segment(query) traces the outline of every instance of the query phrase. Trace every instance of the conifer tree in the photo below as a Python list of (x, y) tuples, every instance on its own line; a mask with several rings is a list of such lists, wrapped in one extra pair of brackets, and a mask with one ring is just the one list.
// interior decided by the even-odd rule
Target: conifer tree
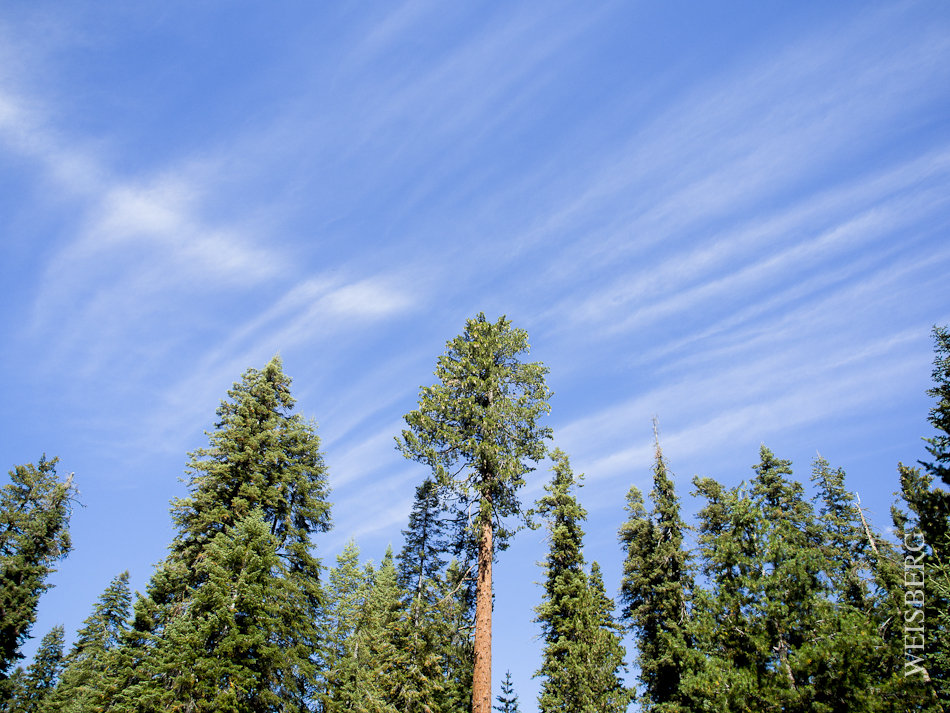
[(888, 591), (877, 575), (878, 562), (875, 554), (884, 548), (891, 552), (887, 541), (872, 531), (860, 511), (856, 496), (845, 489), (845, 472), (841, 469), (832, 469), (827, 461), (819, 455), (813, 463), (812, 480), (817, 486), (816, 501), (819, 506), (821, 568), (829, 584), (824, 612), (798, 651), (799, 668), (809, 681), (813, 692), (810, 702), (814, 707), (845, 708), (850, 711), (869, 711), (886, 710), (884, 703), (893, 684), (884, 632), (892, 619)]
[(860, 609), (869, 605), (869, 599), (872, 595), (870, 588), (872, 567), (870, 542), (861, 525), (861, 516), (854, 494), (845, 489), (845, 472), (841, 469), (832, 469), (827, 460), (818, 455), (814, 461), (811, 479), (818, 489), (816, 500), (819, 506), (819, 521), (823, 535), (823, 569), (828, 573), (834, 599)]
[(501, 686), (501, 692), (496, 698), (499, 705), (493, 706), (493, 709), (502, 713), (519, 713), (518, 700), (518, 696), (514, 691), (509, 669), (502, 681)]
[(629, 518), (620, 528), (619, 539), (625, 551), (621, 595), (624, 606), (622, 616), (628, 627), (636, 633), (639, 652), (638, 661), (644, 694), (641, 705), (645, 710), (677, 710), (676, 706), (685, 703), (681, 682), (688, 668), (692, 644), (688, 610), (693, 588), (693, 574), (688, 552), (683, 547), (686, 526), (681, 517), (679, 502), (659, 442), (654, 421), (655, 453), (651, 498), (655, 506), (648, 516), (639, 489), (632, 485), (627, 497)]
[[(929, 514), (927, 506), (933, 502), (930, 498), (938, 489), (931, 490), (932, 477), (918, 469), (899, 464), (902, 499), (911, 512), (906, 513), (896, 505), (891, 509), (898, 549), (879, 557), (878, 572), (890, 594), (887, 618), (881, 627), (886, 642), (892, 678), (883, 692), (891, 706), (888, 711), (912, 711), (924, 713), (941, 713), (943, 709), (936, 682), (930, 674), (935, 651), (928, 645), (932, 638), (939, 638), (939, 617), (934, 617), (934, 586), (937, 582), (934, 570), (926, 566), (934, 555), (924, 533)], [(906, 580), (917, 581), (919, 577), (916, 565), (924, 565), (924, 587), (909, 587)], [(913, 629), (924, 628), (926, 634), (923, 642), (916, 638), (921, 632), (905, 631), (905, 627)], [(914, 601), (922, 588), (925, 600), (923, 604)], [(905, 644), (916, 645), (924, 643), (924, 649), (906, 649)], [(889, 549), (886, 542), (877, 544), (879, 549)]]
[(388, 548), (377, 571), (367, 573), (367, 579), (373, 582), (368, 592), (354, 637), (353, 648), (358, 675), (353, 695), (357, 708), (380, 713), (414, 712), (423, 708), (418, 707), (420, 692), (423, 699), (431, 697), (431, 691), (421, 692), (415, 689), (407, 659), (408, 652), (403, 645), (405, 630), (404, 609), (391, 548)]
[(545, 564), (545, 591), (541, 604), (536, 609), (537, 621), (541, 624), (545, 642), (541, 669), (535, 674), (544, 678), (539, 699), (539, 709), (544, 713), (556, 711), (575, 711), (579, 713), (598, 711), (624, 711), (630, 698), (619, 677), (624, 654), (617, 625), (613, 621), (613, 604), (604, 593), (599, 567), (595, 565), (590, 579), (584, 570), (582, 522), (586, 519), (586, 512), (572, 492), (583, 476), (575, 478), (567, 455), (556, 448), (551, 454), (554, 475), (545, 489), (548, 494), (537, 501), (536, 512), (548, 521), (551, 545)]
[(336, 590), (329, 596), (331, 616), (343, 624), (339, 629), (348, 633), (338, 641), (339, 651), (335, 665), (329, 675), (323, 711), (370, 711), (374, 713), (417, 712), (439, 713), (440, 676), (437, 657), (424, 655), (411, 635), (414, 628), (405, 603), (405, 592), (400, 589), (392, 551), (388, 549), (377, 570), (369, 562), (357, 576), (355, 544), (338, 561), (346, 570), (331, 570), (331, 585), (343, 585), (346, 589)]
[(131, 611), (131, 595), (128, 583), (129, 575), (127, 570), (116, 577), (102, 594), (84, 625), (78, 632), (76, 640), (64, 661), (64, 670), (59, 684), (46, 702), (46, 709), (50, 711), (62, 711), (69, 713), (91, 710), (101, 694), (108, 672), (109, 654), (119, 647), (126, 632)]
[(223, 401), (216, 412), (220, 420), (209, 437), (210, 447), (199, 449), (189, 455), (190, 495), (173, 503), (172, 513), (179, 532), (171, 548), (173, 555), (187, 564), (192, 563), (209, 539), (245, 517), (255, 509), (260, 509), (278, 546), (278, 554), (285, 563), (290, 575), (301, 575), (297, 584), (315, 587), (319, 564), (312, 554), (312, 533), (328, 531), (330, 524), (327, 473), (314, 425), (291, 413), (296, 400), (290, 395), (291, 379), (283, 374), (281, 358), (275, 357), (260, 371), (250, 368), (228, 393), (230, 401)]
[[(289, 709), (302, 709), (316, 693), (316, 652), (319, 646), (317, 623), (320, 608), (319, 561), (312, 555), (312, 534), (330, 529), (327, 472), (313, 425), (290, 413), (295, 403), (279, 357), (275, 357), (261, 370), (249, 369), (217, 409), (219, 420), (209, 438), (209, 447), (190, 453), (189, 496), (172, 502), (173, 519), (178, 529), (168, 557), (158, 567), (142, 600), (136, 602), (134, 625), (118, 658), (124, 661), (118, 679), (118, 696), (128, 700), (141, 687), (141, 697), (157, 706), (181, 680), (169, 673), (171, 664), (160, 656), (172, 630), (178, 638), (201, 630), (206, 621), (185, 617), (204, 586), (212, 582), (213, 571), (198, 565), (214, 542), (218, 550), (229, 542), (264, 556), (257, 526), (246, 519), (257, 512), (275, 553), (274, 575), (269, 581), (274, 598), (283, 598), (283, 620), (261, 625), (254, 635), (267, 631), (267, 646), (279, 646), (283, 661), (280, 674), (255, 674), (268, 691), (251, 688), (243, 700), (268, 700), (278, 694)], [(240, 564), (216, 551), (216, 567)], [(156, 682), (165, 691), (160, 695), (154, 692)], [(195, 689), (195, 696), (211, 695), (206, 691)], [(253, 546), (246, 539), (258, 538)], [(231, 632), (244, 631), (237, 625)]]
[(710, 610), (696, 619), (697, 645), (710, 653), (702, 669), (691, 675), (685, 687), (694, 700), (725, 701), (734, 706), (748, 705), (753, 711), (778, 707), (784, 710), (804, 710), (821, 696), (816, 687), (816, 660), (822, 649), (816, 642), (837, 637), (827, 581), (823, 576), (822, 534), (810, 505), (804, 500), (802, 485), (785, 477), (792, 474), (790, 462), (778, 459), (763, 445), (755, 477), (747, 491), (744, 486), (729, 491), (710, 479), (694, 479), (698, 492), (707, 498), (707, 504), (700, 512), (700, 544), (705, 572), (714, 587), (711, 596), (697, 599)]
[[(925, 536), (930, 547), (929, 585), (925, 585), (925, 594), (929, 596), (927, 607), (935, 614), (928, 631), (930, 650), (929, 675), (940, 698), (950, 701), (950, 494), (942, 488), (933, 488), (924, 508), (917, 508), (921, 521), (927, 520)], [(928, 413), (928, 421), (937, 433), (925, 440), (932, 461), (920, 463), (933, 480), (940, 479), (946, 487), (950, 487), (950, 327), (933, 327), (935, 357), (932, 377), (934, 384), (926, 393), (937, 401)]]
[(591, 565), (588, 587), (592, 620), (590, 627), (591, 633), (591, 645), (579, 648), (581, 654), (588, 650), (585, 662), (589, 670), (588, 684), (590, 704), (583, 710), (591, 712), (625, 711), (635, 693), (634, 689), (625, 687), (621, 676), (627, 671), (624, 662), (626, 652), (622, 644), (623, 627), (615, 618), (615, 603), (606, 593), (599, 563), (595, 560)]
[(398, 575), (400, 584), (412, 597), (411, 606), (413, 620), (417, 623), (425, 606), (432, 603), (430, 597), (432, 584), (438, 580), (446, 564), (443, 556), (447, 547), (444, 537), (445, 525), (441, 518), (442, 509), (437, 484), (428, 477), (416, 490), (414, 505), (410, 514), (407, 530), (403, 530), (404, 546), (399, 555)]
[(941, 479), (945, 485), (950, 486), (950, 327), (935, 327), (933, 331), (935, 356), (932, 377), (935, 385), (926, 393), (937, 401), (929, 411), (928, 420), (937, 432), (934, 436), (925, 439), (927, 450), (933, 461), (920, 463), (932, 477)]
[(447, 534), (455, 523), (443, 518), (444, 512), (436, 483), (428, 478), (417, 490), (408, 529), (403, 531), (405, 544), (399, 556), (398, 577), (406, 602), (403, 645), (408, 655), (404, 664), (407, 676), (417, 682), (408, 685), (407, 690), (416, 689), (430, 691), (426, 696), (430, 706), (446, 713), (469, 710), (471, 703), (472, 654), (471, 635), (472, 578), (466, 566), (463, 570), (455, 560), (446, 568), (445, 555), (459, 539)]
[(543, 380), (548, 370), (540, 363), (522, 363), (518, 357), (529, 350), (526, 331), (511, 328), (511, 322), (503, 317), (494, 325), (482, 315), (467, 321), (464, 333), (448, 343), (446, 353), (438, 359), (436, 385), (422, 388), (418, 409), (405, 416), (409, 428), (396, 440), (405, 457), (430, 465), (438, 485), (457, 496), (461, 509), (475, 508), (472, 518), (478, 544), (473, 713), (491, 713), (491, 646), (492, 564), (496, 548), (502, 549), (512, 532), (504, 525), (506, 518), (522, 515), (517, 492), (525, 483), (524, 476), (532, 470), (524, 461), (538, 462), (545, 454), (544, 438), (550, 438), (551, 429), (536, 425), (539, 418), (549, 411), (550, 393)]
[(61, 625), (56, 625), (41, 640), (32, 662), (25, 671), (19, 667), (12, 678), (13, 696), (2, 708), (6, 713), (36, 713), (47, 710), (45, 706), (47, 700), (59, 680), (63, 666), (64, 630)]
[(442, 671), (442, 686), (441, 705), (442, 713), (470, 713), (472, 702), (472, 689), (474, 668), (473, 615), (474, 600), (469, 569), (454, 559), (448, 566), (444, 577), (440, 583), (439, 597), (435, 604), (435, 612), (430, 624), (438, 649)]
[(749, 589), (756, 572), (756, 515), (743, 489), (727, 489), (713, 479), (696, 477), (693, 481), (695, 494), (706, 498), (706, 504), (698, 513), (698, 538), (702, 572), (711, 584), (710, 592), (697, 587), (693, 595), (693, 616), (691, 630), (695, 647), (705, 655), (681, 680), (681, 695), (696, 710), (734, 711), (746, 706), (748, 710), (759, 710), (747, 704), (758, 688), (757, 661), (750, 621), (753, 598)]
[(806, 675), (798, 675), (799, 662), (794, 655), (809, 639), (828, 610), (824, 605), (826, 592), (820, 577), (822, 563), (819, 548), (820, 536), (810, 504), (804, 500), (802, 484), (783, 477), (792, 475), (791, 462), (775, 458), (771, 451), (763, 446), (760, 450), (761, 463), (753, 468), (758, 476), (753, 480), (750, 493), (766, 527), (760, 539), (759, 564), (763, 574), (757, 604), (764, 618), (764, 645), (772, 654), (766, 659), (769, 670), (775, 674), (769, 679), (775, 690), (774, 696), (792, 706), (812, 695)]
[(16, 466), (9, 472), (10, 483), (0, 488), (0, 700), (9, 695), (4, 684), (14, 663), (22, 657), (19, 648), (27, 638), (36, 617), (36, 609), (40, 596), (52, 586), (46, 582), (55, 562), (65, 557), (72, 548), (68, 528), (72, 500), (77, 494), (70, 475), (64, 483), (56, 477), (57, 457), (47, 461), (44, 454), (37, 465)]
[(293, 709), (294, 689), (284, 677), (294, 670), (294, 650), (284, 642), (292, 642), (296, 623), (288, 596), (287, 579), (282, 578), (275, 539), (260, 510), (255, 510), (227, 530), (216, 534), (195, 564), (202, 582), (190, 599), (187, 610), (168, 624), (155, 655), (157, 673), (164, 685), (156, 699), (158, 711), (270, 711)]
[(321, 711), (346, 710), (349, 703), (348, 693), (353, 687), (352, 681), (357, 675), (357, 667), (354, 657), (353, 647), (364, 607), (372, 581), (366, 581), (368, 573), (361, 569), (359, 561), (360, 550), (354, 540), (350, 540), (336, 559), (336, 566), (330, 569), (325, 587), (323, 615), (321, 619), (324, 629), (322, 639), (321, 667), (323, 671), (323, 684), (320, 696)]
[[(939, 485), (950, 486), (950, 327), (933, 327), (935, 359), (932, 377), (934, 384), (926, 393), (936, 399), (927, 416), (936, 434), (924, 439), (931, 460), (919, 462), (919, 468), (899, 464), (901, 497), (909, 512), (896, 508), (892, 511), (895, 525), (903, 540), (900, 546), (912, 559), (909, 577), (913, 582), (918, 571), (924, 574), (922, 587), (912, 587), (920, 590), (925, 602), (922, 608), (925, 631), (925, 649), (908, 650), (907, 667), (913, 674), (908, 677), (933, 690), (933, 695), (942, 700), (950, 700), (950, 614), (950, 523), (950, 493)], [(914, 569), (919, 564), (925, 565), (922, 570)], [(903, 583), (899, 589), (908, 589)], [(907, 616), (917, 616), (909, 611)]]

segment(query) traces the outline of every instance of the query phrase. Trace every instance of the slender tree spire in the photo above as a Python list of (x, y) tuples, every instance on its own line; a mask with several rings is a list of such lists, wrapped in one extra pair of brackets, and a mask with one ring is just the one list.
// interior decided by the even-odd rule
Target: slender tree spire
[(679, 705), (682, 701), (681, 682), (687, 669), (692, 639), (689, 629), (689, 608), (693, 587), (692, 565), (684, 544), (686, 526), (681, 517), (680, 506), (668, 466), (660, 445), (658, 422), (653, 418), (654, 446), (653, 487), (650, 495), (653, 503), (652, 513), (647, 514), (642, 495), (636, 486), (631, 486), (627, 499), (628, 521), (621, 526), (618, 536), (625, 553), (621, 591), (624, 606), (622, 618), (638, 638), (640, 680), (644, 687), (643, 706)]
[(554, 463), (552, 480), (545, 488), (547, 494), (538, 501), (536, 511), (547, 520), (550, 534), (550, 549), (545, 562), (545, 592), (536, 612), (545, 640), (542, 665), (536, 675), (544, 678), (539, 698), (539, 708), (542, 713), (567, 712), (588, 713), (601, 712), (618, 713), (626, 709), (630, 697), (621, 680), (624, 650), (620, 642), (621, 632), (613, 617), (614, 604), (605, 594), (599, 566), (595, 562), (589, 577), (584, 570), (582, 521), (586, 520), (586, 512), (572, 493), (584, 476), (574, 477), (567, 455), (557, 449), (550, 454)]
[(510, 670), (507, 670), (501, 685), (501, 692), (496, 699), (499, 705), (493, 706), (493, 709), (502, 713), (519, 713), (518, 701), (518, 697), (514, 690), (511, 678)]

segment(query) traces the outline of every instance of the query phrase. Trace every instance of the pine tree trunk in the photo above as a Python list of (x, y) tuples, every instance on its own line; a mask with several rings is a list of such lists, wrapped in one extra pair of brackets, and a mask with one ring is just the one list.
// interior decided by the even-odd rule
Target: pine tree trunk
[(476, 619), (474, 649), (475, 656), (473, 682), (473, 713), (491, 713), (491, 678), (492, 570), (493, 548), (493, 525), (490, 518), (486, 518), (481, 527), (478, 556), (478, 571), (476, 595)]

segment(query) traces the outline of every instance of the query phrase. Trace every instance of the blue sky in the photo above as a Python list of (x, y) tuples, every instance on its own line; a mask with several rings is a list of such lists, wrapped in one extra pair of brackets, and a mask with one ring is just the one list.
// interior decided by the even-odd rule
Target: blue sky
[[(317, 420), (331, 474), (334, 530), (317, 541), (328, 564), (351, 536), (377, 562), (389, 542), (398, 549), (414, 489), (426, 472), (397, 453), (393, 440), (448, 340), (475, 314), (506, 315), (531, 335), (532, 357), (550, 366), (554, 439), (588, 481), (579, 494), (589, 512), (587, 556), (601, 562), (609, 588), (618, 584), (621, 554), (615, 540), (630, 483), (649, 489), (651, 416), (659, 415), (662, 444), (689, 510), (689, 480), (700, 473), (733, 485), (749, 477), (763, 441), (806, 479), (816, 450), (846, 471), (879, 527), (886, 525), (899, 462), (923, 458), (933, 325), (950, 323), (950, 7), (944, 3), (695, 2), (325, 3), (6, 2), (0, 10), (0, 300), (1, 450), (7, 466), (58, 454), (83, 493), (72, 522), (75, 548), (42, 601), (36, 637), (58, 622), (74, 632), (110, 579), (126, 568), (141, 589), (172, 536), (168, 500), (181, 494), (186, 452), (204, 444), (219, 400), (243, 371), (281, 353), (302, 413)], [(494, 680), (510, 668), (525, 711), (532, 710), (541, 647), (530, 609), (539, 602), (543, 532), (524, 532), (498, 564)], [(523, 491), (526, 502), (540, 495), (546, 464)]]

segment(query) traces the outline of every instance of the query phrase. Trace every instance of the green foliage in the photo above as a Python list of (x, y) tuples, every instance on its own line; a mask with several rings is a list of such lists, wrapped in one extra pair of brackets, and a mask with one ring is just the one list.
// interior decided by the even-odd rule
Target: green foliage
[(694, 700), (724, 700), (756, 710), (777, 706), (784, 710), (801, 710), (816, 694), (809, 670), (814, 655), (809, 644), (830, 614), (825, 581), (822, 577), (821, 536), (811, 505), (804, 500), (802, 485), (785, 477), (792, 474), (790, 462), (778, 459), (763, 445), (748, 494), (743, 488), (727, 491), (710, 479), (695, 479), (698, 493), (707, 497), (707, 505), (700, 513), (700, 543), (705, 573), (713, 584), (712, 597), (700, 599), (709, 612), (697, 620), (696, 632), (700, 647), (713, 654), (702, 669), (696, 671), (685, 684)]
[(489, 713), (491, 705), (491, 648), (492, 564), (496, 549), (504, 549), (514, 532), (504, 522), (510, 517), (523, 518), (518, 491), (525, 483), (524, 476), (533, 469), (525, 461), (537, 462), (545, 455), (544, 439), (551, 437), (551, 429), (537, 425), (539, 418), (550, 410), (545, 376), (548, 370), (540, 363), (521, 363), (519, 356), (529, 351), (526, 331), (512, 328), (510, 321), (502, 317), (493, 325), (482, 315), (467, 321), (464, 333), (448, 343), (446, 353), (438, 359), (436, 374), (439, 384), (422, 388), (418, 409), (404, 416), (409, 427), (396, 442), (403, 455), (429, 466), (441, 490), (454, 499), (457, 516), (477, 505), (469, 527), (460, 531), (455, 550), (469, 552), (474, 539), (477, 544), (476, 620), (474, 645), (473, 710), (477, 713)]
[(330, 527), (330, 505), (326, 500), (329, 490), (326, 468), (314, 425), (291, 413), (295, 402), (290, 393), (291, 379), (283, 373), (280, 357), (275, 357), (260, 371), (250, 368), (228, 393), (229, 401), (223, 401), (216, 412), (220, 420), (209, 437), (210, 446), (190, 453), (190, 496), (173, 502), (172, 513), (179, 532), (171, 548), (173, 556), (190, 566), (214, 535), (225, 530), (259, 508), (275, 539), (279, 554), (290, 574), (301, 573), (306, 579), (319, 573), (319, 562), (311, 554), (313, 533), (327, 531)]
[(537, 501), (536, 512), (548, 521), (551, 545), (545, 564), (545, 592), (536, 612), (545, 640), (542, 666), (536, 675), (544, 678), (538, 706), (543, 713), (551, 711), (568, 711), (580, 713), (625, 710), (630, 697), (621, 680), (624, 651), (620, 643), (620, 628), (613, 620), (613, 602), (605, 596), (599, 568), (595, 562), (590, 577), (584, 571), (582, 522), (586, 519), (586, 512), (572, 492), (583, 476), (575, 478), (567, 455), (557, 449), (551, 455), (554, 464), (552, 481), (544, 487), (548, 494)]
[(519, 713), (518, 702), (518, 697), (514, 690), (511, 678), (510, 669), (502, 680), (501, 687), (501, 692), (496, 699), (500, 705), (493, 706), (493, 709), (505, 713)]
[(154, 655), (155, 670), (163, 685), (154, 702), (162, 710), (241, 712), (268, 710), (288, 710), (294, 691), (285, 691), (284, 675), (293, 671), (295, 651), (283, 643), (293, 637), (294, 614), (287, 580), (283, 577), (274, 537), (260, 510), (255, 510), (228, 530), (215, 535), (195, 565), (202, 582), (191, 598), (185, 611), (168, 625)]
[(668, 469), (657, 439), (653, 472), (652, 511), (648, 516), (639, 489), (632, 485), (627, 497), (628, 520), (619, 529), (619, 540), (625, 551), (621, 592), (623, 604), (622, 618), (636, 634), (639, 657), (640, 681), (644, 688), (641, 706), (648, 710), (674, 710), (685, 701), (681, 691), (681, 681), (689, 667), (693, 645), (689, 624), (688, 608), (692, 597), (693, 577), (689, 555), (683, 545), (686, 528), (680, 514), (680, 506)]
[(131, 612), (131, 595), (128, 584), (129, 575), (127, 571), (114, 578), (96, 604), (90, 617), (86, 619), (82, 628), (78, 631), (76, 640), (64, 661), (65, 667), (59, 684), (46, 702), (46, 710), (51, 711), (78, 712), (92, 709), (102, 692), (105, 680), (109, 675), (108, 667), (112, 660), (110, 654), (120, 646), (128, 629), (128, 622)]
[[(313, 425), (290, 413), (295, 403), (279, 357), (275, 357), (261, 370), (249, 369), (217, 409), (219, 420), (209, 438), (209, 447), (190, 453), (189, 496), (173, 502), (172, 513), (178, 532), (165, 559), (152, 577), (145, 596), (135, 603), (133, 627), (115, 656), (114, 676), (106, 683), (114, 704), (119, 710), (164, 709), (174, 700), (176, 705), (239, 710), (259, 709), (302, 710), (316, 694), (316, 666), (319, 647), (320, 563), (313, 555), (312, 533), (326, 531), (330, 525), (326, 468)], [(241, 600), (244, 608), (212, 613), (214, 605)], [(221, 662), (222, 650), (231, 658)], [(207, 680), (202, 672), (218, 676)]]
[(927, 463), (921, 463), (934, 478), (939, 478), (950, 487), (950, 328), (935, 326), (933, 330), (935, 358), (932, 376), (935, 385), (926, 392), (937, 401), (929, 411), (928, 420), (937, 432), (933, 437), (924, 439), (927, 444), (927, 450), (934, 461)]
[(402, 645), (407, 653), (402, 665), (406, 676), (405, 691), (414, 693), (416, 700), (444, 713), (469, 711), (472, 694), (473, 648), (470, 634), (474, 601), (473, 579), (469, 574), (469, 567), (461, 567), (455, 559), (446, 567), (444, 556), (455, 547), (451, 532), (454, 522), (443, 519), (443, 509), (436, 484), (428, 478), (417, 490), (408, 528), (403, 531), (405, 545), (399, 555), (398, 576), (406, 606)]
[(416, 490), (414, 505), (409, 518), (408, 529), (403, 531), (404, 545), (398, 557), (399, 562), (398, 573), (400, 585), (411, 594), (412, 600), (411, 606), (413, 619), (418, 622), (423, 607), (431, 603), (432, 583), (438, 580), (446, 564), (443, 556), (448, 546), (445, 540), (445, 525), (441, 518), (442, 508), (436, 483), (427, 478)]
[(57, 478), (55, 467), (59, 458), (47, 460), (44, 454), (36, 468), (32, 463), (9, 470), (10, 483), (0, 488), (0, 696), (4, 695), (2, 685), (14, 663), (23, 657), (19, 650), (29, 633), (36, 616), (36, 608), (41, 594), (52, 586), (46, 582), (55, 562), (65, 557), (72, 548), (68, 528), (72, 500), (77, 493), (70, 476), (64, 483)]
[(474, 643), (472, 638), (474, 605), (469, 570), (453, 560), (447, 568), (444, 578), (440, 581), (438, 594), (426, 616), (426, 628), (427, 634), (439, 656), (442, 673), (441, 713), (467, 713), (471, 710), (474, 661)]
[(914, 675), (926, 689), (932, 687), (935, 696), (941, 700), (950, 700), (950, 615), (950, 534), (950, 493), (934, 483), (950, 484), (950, 330), (946, 327), (935, 327), (933, 331), (935, 356), (932, 377), (935, 384), (926, 393), (936, 400), (929, 412), (928, 421), (937, 433), (925, 440), (931, 461), (919, 463), (923, 470), (899, 464), (902, 499), (909, 513), (896, 508), (892, 511), (896, 528), (914, 547), (923, 546), (913, 555), (924, 563), (925, 630), (926, 650), (915, 652), (921, 660), (914, 665), (926, 669), (926, 676)]
[[(411, 611), (415, 593), (401, 588), (391, 549), (387, 551), (378, 569), (369, 564), (360, 569), (358, 548), (351, 541), (337, 559), (337, 566), (331, 569), (326, 595), (325, 621), (327, 626), (325, 683), (320, 704), (322, 711), (360, 711), (420, 713), (460, 713), (467, 710), (471, 695), (471, 661), (469, 656), (467, 685), (457, 686), (456, 605), (450, 596), (425, 598), (416, 611)], [(426, 584), (425, 590), (444, 586), (437, 580)]]
[[(336, 559), (336, 566), (330, 569), (324, 594), (323, 627), (323, 655), (322, 666), (325, 682), (322, 693), (325, 700), (331, 699), (336, 691), (340, 690), (343, 682), (350, 674), (352, 667), (350, 647), (358, 627), (371, 582), (366, 582), (359, 561), (360, 551), (355, 542), (350, 540)], [(328, 703), (326, 710), (331, 709)]]
[[(430, 466), (439, 486), (459, 499), (466, 509), (469, 503), (478, 503), (476, 525), (501, 522), (504, 517), (522, 514), (517, 492), (525, 483), (524, 476), (533, 469), (525, 464), (525, 460), (536, 462), (545, 456), (544, 439), (551, 437), (551, 429), (537, 425), (538, 418), (550, 411), (548, 400), (551, 395), (544, 382), (548, 369), (538, 362), (521, 363), (518, 356), (529, 351), (526, 331), (511, 327), (511, 322), (503, 317), (492, 325), (482, 313), (475, 319), (468, 320), (463, 334), (447, 343), (446, 353), (438, 358), (435, 374), (439, 383), (421, 389), (418, 409), (404, 416), (409, 427), (396, 442), (404, 456)], [(500, 547), (510, 531), (496, 526), (495, 535)]]
[(791, 466), (763, 447), (755, 478), (748, 487), (726, 489), (711, 479), (696, 478), (694, 485), (707, 502), (699, 514), (700, 555), (711, 589), (694, 592), (691, 629), (696, 650), (702, 653), (680, 683), (685, 710), (750, 711), (936, 711), (932, 695), (920, 682), (904, 677), (902, 563), (892, 546), (866, 523), (853, 496), (844, 487), (844, 474), (819, 457), (815, 462), (811, 479), (818, 485), (819, 516), (802, 497), (802, 485), (789, 479)]
[(36, 713), (47, 710), (46, 705), (48, 698), (58, 683), (63, 667), (64, 630), (61, 625), (57, 625), (42, 639), (32, 662), (25, 671), (19, 667), (10, 681), (13, 694), (0, 708), (5, 713)]

